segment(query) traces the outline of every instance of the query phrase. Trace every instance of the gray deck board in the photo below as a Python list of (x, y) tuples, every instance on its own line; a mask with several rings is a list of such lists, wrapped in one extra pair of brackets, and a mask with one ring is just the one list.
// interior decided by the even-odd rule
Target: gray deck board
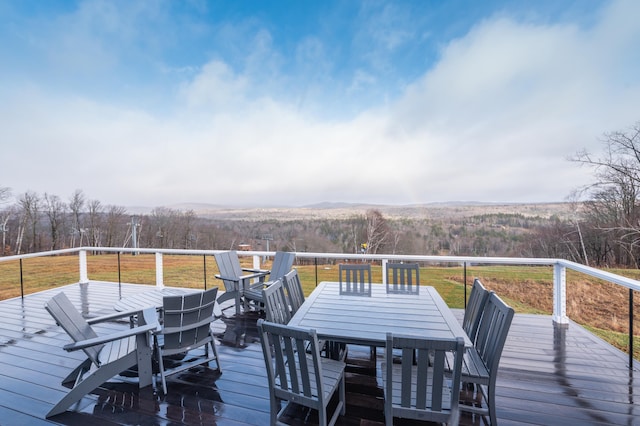
[[(210, 424), (237, 426), (267, 424), (269, 407), (267, 383), (260, 346), (255, 328), (256, 314), (217, 320), (214, 324), (223, 374), (218, 375), (212, 368), (200, 367), (168, 378), (169, 394), (165, 396), (150, 389), (139, 391), (136, 385), (125, 381), (113, 381), (83, 399), (76, 410), (45, 421), (44, 415), (66, 390), (59, 381), (83, 358), (81, 354), (66, 353), (60, 348), (70, 340), (44, 310), (44, 302), (59, 290), (67, 292), (74, 304), (91, 317), (113, 312), (113, 306), (118, 299), (118, 284), (93, 282), (83, 289), (77, 284), (0, 302), (0, 421), (1, 425), (48, 424), (82, 425), (147, 424), (151, 425)], [(549, 316), (516, 314), (504, 351), (498, 375), (496, 404), (499, 423), (503, 425), (567, 425), (640, 424), (640, 383), (637, 362), (632, 372), (627, 368), (628, 356), (572, 322), (564, 332), (555, 329)], [(339, 420), (340, 425), (381, 425), (383, 421), (380, 389), (365, 349), (349, 351), (347, 379), (347, 415)], [(293, 411), (288, 419), (291, 424), (313, 424), (317, 421), (313, 415), (304, 421), (303, 414)], [(122, 285), (123, 296), (154, 288), (152, 286)], [(126, 322), (99, 325), (104, 332), (126, 327)], [(460, 424), (479, 424), (477, 419), (463, 416)], [(457, 318), (462, 319), (462, 311), (456, 311)]]

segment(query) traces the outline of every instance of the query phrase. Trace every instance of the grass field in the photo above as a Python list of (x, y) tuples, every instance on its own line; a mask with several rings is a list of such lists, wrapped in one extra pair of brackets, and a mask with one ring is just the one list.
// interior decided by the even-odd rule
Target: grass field
[[(629, 291), (624, 288), (573, 272), (567, 271), (567, 314), (573, 320), (588, 327), (591, 331), (623, 350), (628, 351), (629, 307)], [(474, 277), (479, 277), (485, 286), (497, 293), (519, 313), (551, 314), (553, 307), (553, 267), (535, 266), (474, 266), (467, 268), (466, 285), (469, 292)], [(21, 292), (21, 277), (25, 295), (31, 293), (79, 281), (79, 263), (77, 255), (42, 257), (0, 263), (0, 300), (20, 296)], [(155, 285), (155, 255), (106, 254), (87, 256), (88, 275), (90, 280)], [(221, 284), (214, 276), (219, 272), (213, 256), (175, 255), (163, 255), (163, 282), (167, 286), (198, 288), (217, 286)], [(464, 270), (461, 266), (443, 267), (429, 265), (421, 267), (420, 274), (421, 284), (434, 286), (451, 308), (464, 308)], [(338, 280), (338, 268), (336, 264), (310, 265), (297, 264), (306, 296), (311, 293), (317, 282)], [(615, 270), (610, 272), (636, 279), (640, 278), (640, 270)], [(381, 265), (372, 265), (373, 282), (382, 282)], [(252, 257), (241, 258), (244, 267), (252, 267)], [(634, 305), (634, 314), (637, 319), (640, 314), (640, 302), (636, 301)], [(640, 344), (635, 343), (634, 352), (636, 358), (640, 358)], [(640, 327), (634, 327), (634, 335), (640, 336)], [(269, 268), (270, 264), (268, 260), (262, 267)]]

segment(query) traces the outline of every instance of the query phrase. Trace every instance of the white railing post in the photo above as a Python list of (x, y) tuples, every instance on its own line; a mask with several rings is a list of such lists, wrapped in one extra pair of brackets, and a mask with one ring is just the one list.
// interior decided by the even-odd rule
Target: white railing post
[(155, 253), (156, 257), (156, 286), (161, 289), (164, 287), (163, 278), (163, 258), (162, 253), (158, 252)]
[(77, 253), (79, 253), (79, 277), (80, 283), (89, 283), (88, 276), (87, 261), (86, 250), (81, 250)]
[(386, 274), (387, 269), (388, 259), (382, 259), (381, 266), (382, 266), (381, 271), (382, 269), (382, 282), (385, 286), (387, 283), (387, 272)]
[(553, 293), (554, 297), (553, 304), (553, 321), (557, 324), (568, 324), (569, 322), (566, 313), (566, 267), (557, 263), (554, 266), (554, 272)]
[(260, 256), (256, 255), (253, 255), (253, 269), (261, 269), (261, 267)]

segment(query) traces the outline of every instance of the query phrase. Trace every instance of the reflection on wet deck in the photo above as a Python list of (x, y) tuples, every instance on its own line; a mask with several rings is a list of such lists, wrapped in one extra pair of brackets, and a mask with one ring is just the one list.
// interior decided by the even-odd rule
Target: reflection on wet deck
[[(119, 298), (118, 284), (94, 282), (88, 285), (75, 285), (0, 302), (0, 423), (5, 424), (134, 424), (173, 425), (180, 424), (263, 425), (268, 423), (269, 409), (267, 381), (256, 327), (257, 313), (218, 319), (214, 324), (220, 358), (222, 374), (203, 366), (169, 377), (167, 396), (150, 388), (141, 390), (128, 378), (111, 381), (83, 399), (74, 409), (47, 421), (43, 416), (66, 390), (59, 382), (82, 358), (82, 354), (66, 353), (61, 349), (69, 338), (53, 321), (43, 307), (45, 301), (62, 289), (86, 316), (97, 316), (113, 312), (113, 306)], [(549, 425), (604, 424), (635, 424), (640, 413), (639, 405), (640, 387), (627, 366), (627, 356), (598, 339), (577, 325), (571, 323), (568, 328), (555, 328), (549, 316), (516, 315), (503, 355), (497, 385), (497, 411), (500, 424), (545, 424)], [(375, 376), (375, 366), (369, 362), (367, 348), (349, 350), (347, 385), (347, 415), (339, 420), (340, 425), (382, 425), (382, 393)], [(290, 424), (314, 424), (316, 416), (292, 409), (288, 418)], [(123, 297), (154, 287), (124, 284), (120, 290)], [(129, 326), (127, 322), (101, 324), (103, 332)], [(463, 416), (461, 424), (483, 424), (477, 419)]]

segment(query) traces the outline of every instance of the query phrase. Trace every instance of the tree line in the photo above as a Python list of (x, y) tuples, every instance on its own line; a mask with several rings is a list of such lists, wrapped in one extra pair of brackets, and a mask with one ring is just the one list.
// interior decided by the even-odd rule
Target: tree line
[(213, 219), (197, 215), (193, 210), (178, 210), (162, 207), (155, 208), (149, 214), (133, 215), (120, 206), (105, 206), (100, 201), (88, 199), (82, 190), (77, 190), (65, 200), (56, 195), (24, 192), (11, 204), (11, 189), (0, 185), (0, 223), (2, 256), (84, 246), (101, 247), (137, 247), (210, 250), (249, 247), (255, 250), (280, 250), (318, 252), (534, 257), (562, 258), (594, 266), (640, 267), (640, 209), (638, 205), (640, 182), (640, 122), (628, 130), (605, 134), (602, 140), (603, 152), (596, 155), (583, 150), (576, 153), (569, 161), (593, 169), (594, 181), (578, 189), (568, 197), (573, 214), (568, 217), (535, 217), (518, 214), (484, 214), (461, 218), (416, 218), (390, 219), (374, 208), (346, 219), (276, 220)]

